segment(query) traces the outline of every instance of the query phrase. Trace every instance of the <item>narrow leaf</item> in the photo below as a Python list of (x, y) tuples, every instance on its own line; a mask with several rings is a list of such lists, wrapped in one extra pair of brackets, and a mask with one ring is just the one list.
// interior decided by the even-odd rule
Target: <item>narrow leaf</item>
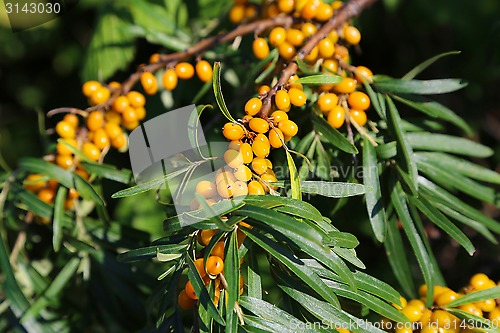
[(221, 111), (226, 118), (233, 123), (236, 122), (232, 116), (231, 115), (227, 107), (222, 93), (221, 84), (221, 69), (220, 62), (215, 62), (214, 64), (213, 77), (213, 88), (215, 97), (218, 105)]
[(332, 84), (336, 84), (341, 82), (342, 81), (342, 77), (338, 75), (326, 74), (320, 74), (318, 75), (314, 75), (304, 76), (296, 80), (295, 82), (304, 84), (305, 85), (315, 85)]
[[(316, 194), (327, 197), (336, 198), (341, 198), (354, 196), (363, 194), (365, 193), (365, 189), (364, 185), (360, 184), (352, 183), (332, 182), (320, 181), (302, 181), (301, 184), (301, 189), (303, 193)], [(286, 186), (287, 182), (283, 181), (272, 183), (277, 186), (282, 187)]]
[(469, 294), (463, 296), (451, 302), (446, 305), (448, 307), (458, 307), (458, 306), (470, 303), (474, 303), (482, 301), (489, 299), (500, 299), (500, 285), (495, 287), (479, 291), (476, 291)]
[(324, 118), (313, 115), (312, 118), (313, 124), (316, 130), (323, 139), (335, 146), (346, 153), (357, 154), (358, 152), (357, 148), (341, 133), (335, 129), (326, 122)]
[(286, 151), (287, 161), (290, 174), (291, 191), (291, 195), (293, 199), (300, 200), (302, 200), (302, 196), (300, 180), (293, 158), (287, 149)]
[(412, 147), (417, 150), (424, 150), (445, 152), (475, 157), (488, 157), (493, 154), (493, 150), (490, 148), (467, 139), (443, 134), (419, 133), (407, 133), (406, 138)]
[(86, 162), (81, 162), (82, 165), (89, 173), (94, 174), (100, 177), (118, 182), (125, 184), (129, 184), (132, 179), (132, 174), (131, 170), (125, 169), (120, 169), (122, 170), (117, 169), (114, 165), (105, 164), (101, 164)]
[(400, 79), (405, 80), (411, 80), (426, 69), (428, 67), (438, 60), (444, 57), (452, 55), (457, 55), (461, 53), (461, 51), (452, 51), (448, 52), (442, 53), (430, 58), (419, 64), (411, 70)]
[(460, 79), (446, 79), (424, 80), (406, 80), (390, 79), (392, 80), (375, 81), (374, 84), (377, 89), (390, 93), (403, 94), (409, 94), (428, 95), (441, 94), (453, 92), (464, 88), (467, 84), (466, 82)]
[(59, 251), (62, 239), (62, 224), (64, 216), (66, 195), (67, 193), (67, 188), (62, 186), (58, 189), (54, 203), (54, 210), (52, 224), (53, 222), (53, 236), (52, 238), (53, 248), (55, 252)]

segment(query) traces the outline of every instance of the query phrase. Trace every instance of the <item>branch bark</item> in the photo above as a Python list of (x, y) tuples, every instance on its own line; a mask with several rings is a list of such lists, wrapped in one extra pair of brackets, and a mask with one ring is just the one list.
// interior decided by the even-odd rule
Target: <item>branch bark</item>
[[(330, 20), (321, 27), (314, 35), (309, 38), (305, 44), (299, 51), (296, 56), (298, 59), (302, 60), (310, 53), (312, 49), (334, 29), (340, 26), (352, 18), (359, 15), (364, 10), (378, 0), (350, 0), (339, 9)], [(260, 118), (266, 118), (271, 110), (272, 104), (272, 98), (280, 88), (287, 84), (290, 77), (295, 74), (298, 68), (297, 62), (293, 59), (282, 72), (278, 81), (269, 92), (263, 102), (262, 108), (258, 115)]]

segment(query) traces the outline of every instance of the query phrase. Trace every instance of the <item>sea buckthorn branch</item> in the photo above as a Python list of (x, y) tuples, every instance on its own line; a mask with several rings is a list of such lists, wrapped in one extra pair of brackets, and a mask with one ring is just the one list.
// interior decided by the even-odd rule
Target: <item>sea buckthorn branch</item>
[[(363, 10), (378, 0), (350, 0), (338, 10), (335, 15), (321, 27), (315, 34), (311, 36), (297, 54), (298, 59), (303, 60), (321, 40), (327, 36), (331, 31), (352, 18), (359, 15)], [(282, 72), (278, 81), (272, 88), (264, 99), (258, 116), (266, 119), (272, 107), (272, 99), (279, 89), (280, 89), (287, 84), (290, 77), (295, 74), (298, 68), (296, 60), (292, 60)]]
[(139, 81), (141, 73), (147, 71), (153, 72), (165, 67), (169, 63), (193, 57), (219, 44), (231, 41), (237, 37), (264, 30), (276, 26), (288, 26), (292, 24), (294, 20), (290, 15), (282, 15), (268, 19), (264, 19), (248, 23), (238, 25), (236, 28), (229, 32), (204, 39), (182, 51), (174, 53), (160, 55), (159, 62), (144, 66), (130, 76), (122, 85), (121, 93), (125, 94)]

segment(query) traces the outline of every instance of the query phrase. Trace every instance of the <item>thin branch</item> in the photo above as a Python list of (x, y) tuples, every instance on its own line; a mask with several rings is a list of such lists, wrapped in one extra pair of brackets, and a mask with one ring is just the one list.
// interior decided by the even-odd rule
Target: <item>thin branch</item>
[[(313, 35), (309, 38), (305, 45), (299, 50), (296, 57), (302, 61), (320, 41), (326, 37), (333, 30), (354, 17), (359, 15), (363, 10), (378, 0), (350, 0), (339, 9), (334, 16)], [(297, 62), (293, 59), (282, 72), (278, 81), (269, 92), (263, 102), (262, 108), (258, 115), (260, 118), (267, 118), (272, 106), (272, 98), (276, 93), (280, 89), (287, 84), (290, 77), (295, 74), (298, 68)]]

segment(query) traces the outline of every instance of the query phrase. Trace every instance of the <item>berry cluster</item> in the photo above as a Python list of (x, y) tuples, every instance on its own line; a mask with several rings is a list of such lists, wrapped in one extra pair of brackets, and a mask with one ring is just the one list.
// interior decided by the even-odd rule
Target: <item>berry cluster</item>
[[(433, 299), (434, 303), (430, 309), (426, 308), (425, 304), (425, 300), (428, 290), (426, 285), (422, 285), (419, 289), (419, 294), (422, 299), (413, 299), (408, 301), (401, 296), (401, 306), (394, 304), (395, 307), (402, 311), (409, 320), (414, 323), (419, 323), (421, 333), (439, 333), (444, 332), (455, 333), (461, 331), (466, 331), (471, 328), (467, 325), (461, 324), (458, 318), (442, 308), (451, 302), (463, 296), (472, 292), (484, 290), (495, 287), (497, 284), (486, 275), (482, 273), (478, 273), (470, 278), (469, 285), (463, 288), (460, 292), (456, 292), (447, 287), (439, 286), (434, 287)], [(478, 302), (465, 304), (458, 307), (458, 309), (476, 316), (486, 318), (496, 325), (500, 322), (500, 307), (495, 299), (488, 299)], [(393, 330), (397, 333), (413, 333), (412, 327), (398, 327)], [(386, 328), (393, 328), (396, 326), (389, 323), (388, 319), (383, 318), (382, 323)]]
[[(214, 245), (206, 261), (202, 258), (195, 259), (194, 264), (198, 272), (206, 287), (212, 282), (214, 285), (214, 290), (213, 301), (216, 306), (218, 305), (221, 294), (225, 287), (224, 283), (220, 283), (222, 279), (221, 275), (224, 271), (224, 256), (225, 258), (224, 246), (225, 242), (223, 238)], [(178, 294), (178, 304), (181, 309), (188, 310), (193, 306), (199, 295), (196, 294), (196, 293), (190, 280), (185, 285), (184, 289)], [(208, 246), (217, 231), (218, 230), (203, 230), (198, 233), (198, 242), (203, 247)], [(237, 234), (238, 246), (240, 246), (246, 236), (238, 229)], [(239, 289), (240, 296), (244, 290), (244, 278), (240, 274)], [(250, 228), (252, 227), (244, 222), (240, 222), (240, 225)], [(207, 251), (205, 247), (202, 251)]]

